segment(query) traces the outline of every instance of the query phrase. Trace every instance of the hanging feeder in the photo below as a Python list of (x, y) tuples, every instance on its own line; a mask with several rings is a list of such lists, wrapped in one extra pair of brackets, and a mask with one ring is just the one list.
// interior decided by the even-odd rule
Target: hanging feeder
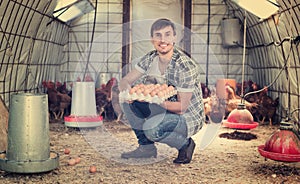
[(0, 169), (5, 171), (17, 173), (37, 173), (49, 171), (58, 167), (59, 163), (59, 156), (57, 153), (50, 151), (49, 128), (48, 105), (47, 94), (35, 94), (25, 93), (23, 94), (14, 94), (11, 101), (9, 114), (8, 133), (8, 143), (7, 150), (0, 153)]
[(277, 161), (288, 162), (299, 162), (300, 160), (300, 148), (299, 129), (297, 125), (292, 121), (288, 118), (284, 118), (286, 119), (280, 123), (280, 128), (271, 135), (264, 145), (260, 145), (258, 148), (259, 153), (264, 157), (267, 158)]
[(70, 127), (85, 128), (96, 127), (101, 126), (103, 122), (103, 118), (101, 115), (97, 115), (96, 109), (95, 90), (95, 86), (94, 82), (75, 82), (73, 88), (72, 92), (71, 115), (64, 118), (65, 124), (65, 126)]
[[(231, 111), (226, 120), (223, 121), (223, 125), (226, 127), (234, 129), (242, 129), (247, 130), (255, 128), (258, 126), (258, 123), (253, 121), (253, 117), (251, 113), (247, 110), (245, 105), (243, 102), (244, 99), (242, 97), (242, 100), (240, 104), (238, 104), (238, 107), (232, 111)], [(243, 45), (243, 58), (242, 65), (243, 63), (242, 70), (242, 89), (241, 93), (243, 97), (244, 94), (244, 90), (243, 92), (244, 86), (244, 74), (246, 51), (246, 31), (247, 19), (246, 12), (245, 10), (244, 26)]]
[(234, 129), (242, 129), (247, 130), (255, 128), (259, 125), (258, 124), (257, 122), (254, 122), (252, 114), (247, 110), (245, 104), (242, 103), (238, 105), (237, 109), (235, 109), (232, 111), (231, 111), (226, 120), (223, 121), (223, 125), (226, 127)]

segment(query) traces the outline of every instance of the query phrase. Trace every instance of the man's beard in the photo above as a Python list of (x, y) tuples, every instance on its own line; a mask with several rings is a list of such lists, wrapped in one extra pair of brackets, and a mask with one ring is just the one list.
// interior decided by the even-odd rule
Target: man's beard
[(165, 50), (161, 51), (157, 51), (161, 54), (164, 55), (166, 55), (171, 52), (172, 49), (171, 48), (169, 49), (165, 51)]

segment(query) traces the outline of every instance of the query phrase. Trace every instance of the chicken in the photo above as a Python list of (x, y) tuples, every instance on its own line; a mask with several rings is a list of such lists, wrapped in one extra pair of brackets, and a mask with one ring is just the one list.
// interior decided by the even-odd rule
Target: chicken
[[(251, 103), (255, 103), (258, 104), (259, 102), (259, 92), (261, 89), (259, 85), (255, 82), (252, 82), (250, 86), (248, 91), (247, 92), (244, 97), (246, 98), (244, 99)], [(258, 107), (256, 106), (250, 109), (251, 114), (255, 117), (253, 117), (255, 121), (259, 121), (260, 120), (256, 118), (258, 117), (257, 115)]]
[(277, 108), (279, 104), (279, 97), (278, 97), (274, 100), (269, 96), (267, 94), (267, 88), (263, 88), (265, 89), (259, 94), (257, 104), (258, 102), (257, 110), (255, 114), (255, 115), (260, 122), (260, 124), (263, 124), (266, 118), (269, 120), (269, 125), (273, 125), (272, 120), (276, 112)]
[(55, 120), (62, 119), (65, 113), (64, 114), (65, 109), (69, 107), (71, 104), (71, 98), (68, 94), (59, 92), (56, 87), (55, 83), (51, 81), (45, 82), (47, 81), (43, 81), (43, 86), (47, 89), (48, 101), (49, 115), (50, 119), (52, 114), (53, 115)]
[(204, 99), (210, 97), (211, 93), (210, 89), (205, 85), (206, 84), (201, 83), (202, 95)]
[[(243, 85), (242, 87), (242, 83), (237, 83), (236, 86), (236, 95), (239, 96), (245, 95), (248, 91), (249, 92), (250, 89), (253, 83), (253, 81), (251, 80), (247, 80), (249, 81), (245, 81), (244, 80)], [(242, 90), (243, 87), (243, 91)], [(243, 94), (241, 93), (243, 92)]]
[(57, 90), (55, 88), (55, 83), (51, 81), (45, 82), (47, 81), (43, 81), (43, 86), (47, 89), (48, 101), (49, 118), (51, 119), (52, 115), (54, 116), (54, 119), (58, 119), (58, 117), (57, 113), (58, 113), (60, 109), (59, 105), (60, 106), (57, 94)]
[(112, 88), (115, 84), (116, 82), (116, 78), (112, 78), (104, 85), (106, 86), (101, 86), (101, 88), (96, 88), (95, 94), (96, 98), (96, 104), (97, 110), (100, 116), (101, 115), (105, 112), (105, 107), (109, 104), (111, 103), (112, 97)]
[(119, 92), (120, 94), (119, 88), (117, 82), (116, 82), (112, 89), (112, 96), (111, 100), (113, 109), (117, 117), (116, 121), (119, 122), (123, 117), (123, 112), (121, 108), (121, 106), (119, 100)]
[(249, 89), (245, 95), (245, 100), (249, 101), (250, 102), (257, 102), (259, 94), (260, 93), (255, 93), (255, 91), (257, 91), (261, 89), (259, 85), (255, 82), (252, 82), (250, 87), (249, 88)]
[(66, 82), (63, 83), (63, 84), (60, 82), (56, 82), (56, 89), (58, 92), (67, 94), (68, 92), (66, 85)]
[(257, 106), (257, 103), (253, 102), (249, 102), (246, 100), (242, 100), (242, 98), (236, 95), (233, 87), (227, 84), (225, 87), (226, 95), (225, 103), (226, 103), (225, 113), (225, 117), (227, 117), (231, 111), (232, 111), (238, 107), (238, 103), (239, 104), (243, 102), (248, 110), (250, 111), (253, 108)]
[(60, 102), (59, 107), (60, 110), (58, 114), (59, 115), (59, 119), (62, 119), (63, 118), (65, 114), (65, 110), (70, 108), (72, 100), (72, 99), (68, 94), (64, 93), (61, 93), (59, 92), (57, 93), (59, 102)]
[(216, 94), (216, 90), (214, 89), (211, 90), (207, 88), (210, 92), (210, 96), (206, 98), (203, 98), (205, 114), (209, 121), (211, 122), (218, 123), (222, 122), (222, 121), (224, 117), (225, 110), (225, 106), (222, 100), (218, 98), (218, 97)]

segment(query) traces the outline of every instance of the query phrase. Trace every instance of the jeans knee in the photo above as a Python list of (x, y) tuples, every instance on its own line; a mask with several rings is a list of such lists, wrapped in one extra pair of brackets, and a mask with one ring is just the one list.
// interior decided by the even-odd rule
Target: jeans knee
[(147, 138), (148, 139), (154, 142), (155, 142), (159, 141), (158, 132), (153, 129), (146, 129), (148, 130), (144, 130), (144, 133)]

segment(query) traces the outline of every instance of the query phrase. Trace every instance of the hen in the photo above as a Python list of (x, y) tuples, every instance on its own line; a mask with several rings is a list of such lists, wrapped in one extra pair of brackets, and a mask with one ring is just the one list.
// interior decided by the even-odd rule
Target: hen
[(96, 88), (95, 94), (96, 98), (96, 104), (97, 110), (99, 114), (100, 115), (101, 115), (106, 111), (107, 107), (108, 106), (113, 106), (111, 105), (112, 97), (112, 89), (113, 87), (116, 83), (116, 78), (111, 78), (106, 84), (101, 86), (100, 88)]
[(211, 90), (207, 87), (209, 86), (207, 86), (203, 83), (201, 83), (202, 95), (203, 99), (207, 98), (211, 96)]
[(45, 82), (47, 81), (43, 81), (43, 85), (47, 90), (46, 92), (48, 96), (48, 104), (49, 116), (50, 120), (53, 114), (54, 118), (54, 119), (58, 119), (58, 117), (57, 113), (59, 112), (60, 106), (59, 100), (57, 94), (57, 90), (55, 88), (55, 83), (51, 81)]
[(216, 96), (216, 91), (217, 90), (213, 89), (208, 91), (210, 91), (210, 96), (206, 98), (203, 98), (205, 114), (209, 121), (211, 122), (218, 123), (222, 122), (223, 118), (224, 118), (225, 108), (225, 104), (224, 104), (222, 99), (219, 99), (217, 95)]
[(48, 101), (49, 115), (51, 119), (51, 115), (53, 115), (55, 120), (61, 119), (63, 118), (65, 109), (69, 107), (71, 104), (71, 98), (68, 94), (59, 92), (56, 87), (55, 83), (51, 81), (45, 82), (47, 81), (43, 81), (43, 86), (47, 89)]
[(279, 97), (278, 97), (274, 100), (269, 96), (267, 94), (267, 88), (263, 88), (265, 89), (259, 94), (257, 102), (258, 103), (257, 110), (255, 114), (255, 115), (262, 125), (267, 117), (268, 121), (269, 119), (269, 125), (273, 125), (272, 120), (276, 112), (277, 108), (279, 104)]
[[(233, 87), (227, 84), (225, 87), (226, 95), (225, 104), (226, 102), (225, 114), (226, 118), (228, 116), (230, 112), (238, 107), (238, 103), (239, 105), (242, 101), (241, 97), (237, 96), (235, 92)], [(250, 110), (258, 105), (254, 102), (248, 102), (247, 100), (243, 100), (244, 103), (247, 109)]]

